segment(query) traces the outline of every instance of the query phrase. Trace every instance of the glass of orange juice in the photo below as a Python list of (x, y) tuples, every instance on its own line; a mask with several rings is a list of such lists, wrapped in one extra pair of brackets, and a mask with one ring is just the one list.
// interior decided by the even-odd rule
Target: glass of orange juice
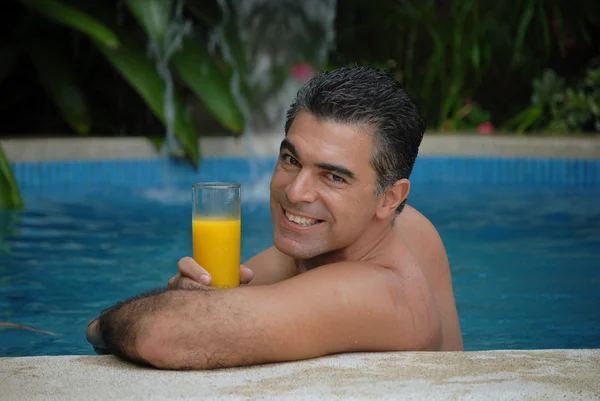
[(218, 289), (239, 287), (240, 283), (241, 214), (241, 197), (240, 184), (225, 182), (206, 182), (192, 184), (193, 194), (192, 227), (193, 247), (193, 256), (196, 262), (209, 272), (212, 278), (212, 286)]

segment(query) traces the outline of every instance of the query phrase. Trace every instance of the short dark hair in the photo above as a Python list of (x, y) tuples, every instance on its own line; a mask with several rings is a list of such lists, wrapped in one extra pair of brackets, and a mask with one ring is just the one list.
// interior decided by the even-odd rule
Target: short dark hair
[[(344, 67), (331, 71), (322, 71), (301, 87), (287, 113), (285, 128), (286, 135), (297, 114), (303, 109), (318, 118), (346, 124), (364, 124), (374, 127), (374, 150), (371, 160), (371, 164), (377, 175), (377, 196), (383, 194), (387, 188), (401, 178), (409, 178), (416, 160), (425, 129), (425, 122), (418, 106), (408, 95), (390, 73), (371, 67)], [(399, 205), (397, 212), (403, 210), (406, 200)]]

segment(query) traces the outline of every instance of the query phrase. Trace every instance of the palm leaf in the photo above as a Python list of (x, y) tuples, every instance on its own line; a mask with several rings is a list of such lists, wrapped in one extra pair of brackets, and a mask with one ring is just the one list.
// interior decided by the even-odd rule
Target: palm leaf
[(4, 152), (1, 143), (0, 146), (0, 208), (7, 208), (18, 209), (23, 207), (23, 200), (13, 174), (8, 160)]
[(126, 5), (144, 29), (147, 35), (154, 39), (159, 46), (163, 46), (166, 33), (173, 8), (173, 0), (126, 0)]
[(202, 44), (195, 40), (189, 38), (184, 40), (183, 48), (173, 56), (173, 64), (179, 75), (192, 91), (203, 103), (216, 120), (226, 128), (236, 133), (241, 133), (243, 128), (243, 118), (230, 91), (228, 76), (220, 70), (211, 59)]
[(116, 34), (102, 22), (83, 11), (71, 5), (59, 0), (19, 0), (32, 10), (37, 12), (54, 21), (83, 33), (95, 40), (101, 43), (106, 47), (111, 48), (117, 48), (120, 43)]
[[(143, 47), (123, 34), (120, 49), (108, 49), (100, 43), (96, 43), (98, 48), (112, 65), (137, 92), (156, 116), (164, 123), (166, 122), (164, 110), (164, 101), (165, 85), (157, 73), (151, 60), (147, 58)], [(179, 140), (190, 157), (194, 167), (198, 165), (199, 158), (198, 137), (191, 120), (186, 114), (184, 104), (178, 94), (174, 91), (175, 127), (175, 135)]]

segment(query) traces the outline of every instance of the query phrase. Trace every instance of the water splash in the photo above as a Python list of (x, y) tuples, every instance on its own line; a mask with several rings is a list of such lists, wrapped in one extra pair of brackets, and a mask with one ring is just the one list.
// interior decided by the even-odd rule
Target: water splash
[[(271, 177), (271, 172), (264, 172), (256, 179), (252, 179), (246, 182), (242, 183), (242, 195), (244, 204), (249, 205), (251, 210), (256, 206), (264, 205), (265, 201), (269, 200), (270, 191), (269, 189)], [(154, 201), (160, 204), (173, 206), (178, 205), (189, 205), (191, 201), (191, 191), (187, 188), (183, 189), (180, 187), (158, 187), (156, 188), (149, 188), (143, 191), (142, 195), (145, 199)]]

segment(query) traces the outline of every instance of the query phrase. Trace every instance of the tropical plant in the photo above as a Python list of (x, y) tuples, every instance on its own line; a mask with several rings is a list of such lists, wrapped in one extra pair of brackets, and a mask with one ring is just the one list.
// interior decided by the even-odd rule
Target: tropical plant
[[(11, 41), (0, 48), (0, 83), (19, 72), (17, 67), (24, 57), (34, 67), (39, 82), (61, 117), (75, 133), (88, 134), (96, 124), (102, 124), (106, 119), (101, 115), (93, 115), (100, 110), (91, 106), (93, 96), (103, 92), (106, 102), (119, 102), (119, 93), (113, 92), (109, 94), (101, 87), (111, 82), (104, 77), (93, 77), (94, 67), (89, 60), (108, 63), (120, 76), (163, 126), (167, 136), (158, 136), (159, 144), (169, 138), (169, 150), (197, 167), (200, 157), (198, 134), (186, 109), (187, 103), (183, 95), (193, 95), (223, 127), (235, 134), (242, 133), (243, 121), (229, 87), (230, 73), (226, 65), (217, 63), (209, 53), (206, 38), (195, 31), (189, 20), (183, 17), (183, 10), (205, 19), (210, 19), (201, 0), (126, 0), (122, 1), (76, 0), (16, 0), (26, 8), (10, 37)], [(17, 207), (22, 203), (5, 155), (0, 151), (0, 189), (2, 193), (0, 206)], [(91, 68), (90, 77), (83, 74), (85, 65)], [(97, 86), (83, 84), (86, 79), (95, 81)]]
[(10, 166), (2, 147), (0, 145), (0, 208), (19, 208), (23, 206), (23, 201), (16, 183)]
[(542, 76), (534, 80), (532, 87), (531, 105), (513, 117), (504, 124), (504, 129), (509, 129), (522, 133), (526, 131), (535, 132), (561, 133), (600, 132), (600, 67), (587, 69), (584, 77), (572, 87), (566, 87), (565, 79), (557, 75), (554, 71), (549, 69), (545, 70)]
[(528, 105), (528, 96), (520, 88), (529, 86), (533, 78), (549, 65), (561, 66), (563, 70), (576, 69), (587, 57), (598, 54), (597, 42), (592, 35), (600, 30), (600, 3), (596, 0), (527, 0), (515, 2), (476, 0), (392, 0), (374, 3), (357, 0), (340, 1), (336, 24), (337, 46), (331, 58), (333, 67), (350, 63), (377, 65), (389, 69), (421, 106), (429, 127), (436, 128), (443, 127), (464, 107), (465, 99), (472, 99), (491, 112), (493, 119), (502, 120)]

